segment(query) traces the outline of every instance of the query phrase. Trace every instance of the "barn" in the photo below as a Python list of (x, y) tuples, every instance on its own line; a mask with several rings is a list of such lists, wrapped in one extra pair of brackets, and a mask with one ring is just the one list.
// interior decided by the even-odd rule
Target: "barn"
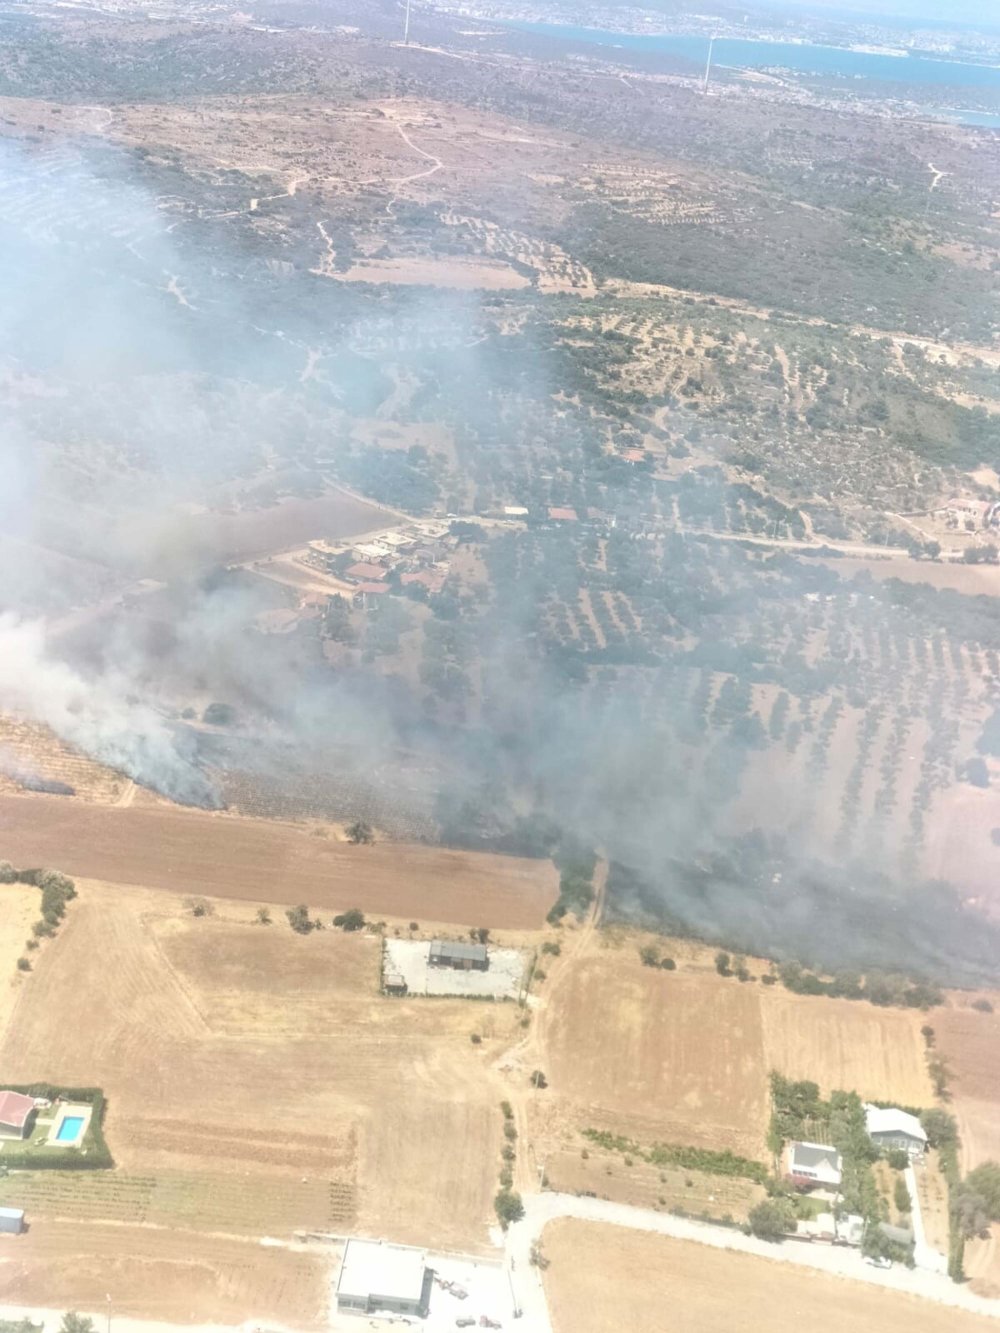
[(887, 1108), (865, 1103), (866, 1128), (873, 1143), (881, 1149), (901, 1149), (907, 1152), (911, 1158), (922, 1156), (927, 1147), (927, 1135), (917, 1117), (898, 1108)]
[(486, 944), (468, 944), (460, 942), (433, 940), (429, 947), (428, 962), (431, 967), (443, 967), (461, 970), (472, 970), (487, 971), (489, 966), (488, 950)]
[(20, 1139), (26, 1137), (35, 1109), (35, 1103), (32, 1097), (8, 1090), (0, 1091), (0, 1137)]
[(386, 1243), (354, 1239), (347, 1241), (337, 1285), (336, 1296), (338, 1312), (361, 1315), (385, 1312), (424, 1318), (428, 1314), (433, 1272), (427, 1265), (426, 1254), (418, 1250)]

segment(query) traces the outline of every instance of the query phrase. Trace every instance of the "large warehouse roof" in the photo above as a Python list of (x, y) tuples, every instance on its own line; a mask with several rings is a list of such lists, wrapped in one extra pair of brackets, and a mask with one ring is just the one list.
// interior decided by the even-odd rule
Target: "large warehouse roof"
[(361, 1240), (349, 1240), (346, 1245), (336, 1295), (364, 1298), (374, 1295), (394, 1299), (419, 1302), (422, 1296), (426, 1266), (426, 1254), (420, 1251), (391, 1245), (386, 1243)]

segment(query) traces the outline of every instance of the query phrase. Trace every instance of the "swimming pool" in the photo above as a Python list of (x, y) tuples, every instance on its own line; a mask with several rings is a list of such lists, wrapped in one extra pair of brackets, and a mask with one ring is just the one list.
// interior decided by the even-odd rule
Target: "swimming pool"
[(84, 1122), (84, 1117), (67, 1115), (63, 1119), (55, 1137), (55, 1143), (75, 1141), (79, 1136), (81, 1128)]

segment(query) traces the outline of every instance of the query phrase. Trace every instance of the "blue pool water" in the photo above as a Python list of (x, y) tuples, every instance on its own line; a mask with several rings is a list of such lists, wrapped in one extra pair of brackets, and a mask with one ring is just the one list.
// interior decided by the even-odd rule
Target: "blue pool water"
[(84, 1116), (67, 1116), (63, 1119), (56, 1136), (56, 1142), (75, 1141), (79, 1135), (80, 1129), (84, 1121)]

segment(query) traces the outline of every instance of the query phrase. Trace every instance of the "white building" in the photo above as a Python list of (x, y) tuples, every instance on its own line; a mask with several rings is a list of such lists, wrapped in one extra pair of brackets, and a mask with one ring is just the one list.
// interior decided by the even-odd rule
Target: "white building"
[(337, 1308), (339, 1312), (362, 1315), (384, 1312), (424, 1317), (428, 1314), (433, 1272), (427, 1265), (427, 1255), (420, 1250), (367, 1240), (349, 1240), (346, 1244), (336, 1290)]
[(789, 1144), (787, 1154), (787, 1173), (795, 1183), (804, 1186), (818, 1185), (835, 1189), (839, 1188), (842, 1177), (842, 1155), (832, 1146), (802, 1141), (794, 1141)]
[(865, 1103), (866, 1129), (873, 1143), (881, 1149), (901, 1149), (907, 1152), (911, 1158), (922, 1156), (927, 1146), (927, 1135), (917, 1117), (898, 1108), (884, 1108)]

